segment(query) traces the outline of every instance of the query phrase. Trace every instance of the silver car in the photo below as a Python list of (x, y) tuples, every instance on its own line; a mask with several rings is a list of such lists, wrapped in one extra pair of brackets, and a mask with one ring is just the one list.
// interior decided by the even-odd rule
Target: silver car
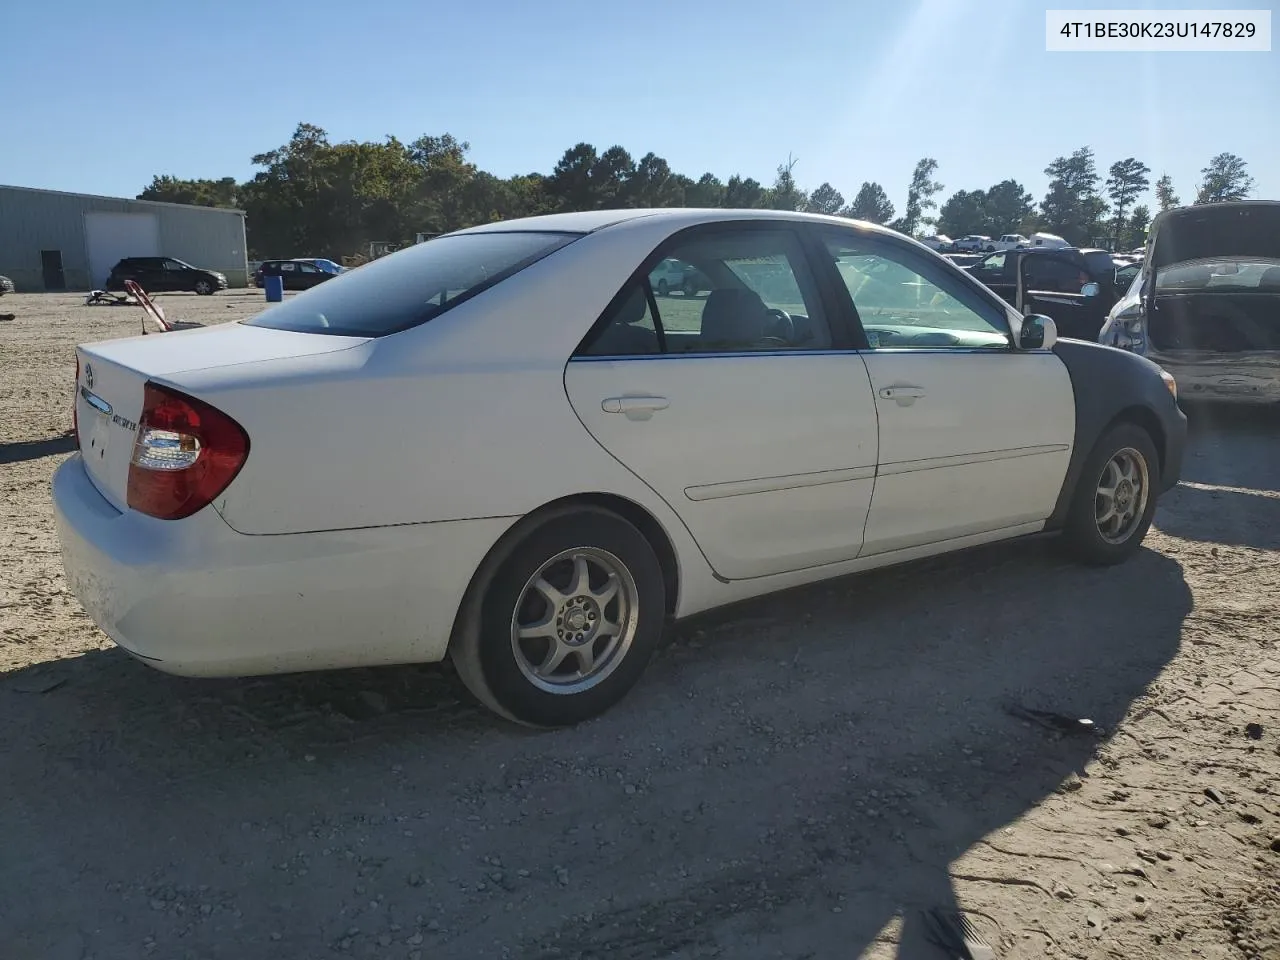
[(1125, 296), (1112, 309), (1100, 333), (1098, 342), (1147, 356), (1174, 376), (1183, 399), (1263, 403), (1280, 402), (1280, 201), (1238, 201), (1179, 208), (1159, 214), (1153, 222), (1143, 264)]

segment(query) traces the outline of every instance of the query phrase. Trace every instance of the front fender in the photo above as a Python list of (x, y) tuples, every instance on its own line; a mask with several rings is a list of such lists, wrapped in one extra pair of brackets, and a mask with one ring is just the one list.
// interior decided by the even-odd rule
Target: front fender
[(1067, 473), (1054, 511), (1045, 527), (1050, 530), (1062, 528), (1084, 465), (1103, 433), (1121, 419), (1131, 419), (1150, 431), (1160, 456), (1161, 493), (1171, 489), (1179, 480), (1187, 433), (1187, 420), (1163, 381), (1160, 367), (1145, 358), (1123, 350), (1079, 340), (1061, 339), (1052, 348), (1066, 366), (1073, 388), (1076, 414), (1075, 441)]

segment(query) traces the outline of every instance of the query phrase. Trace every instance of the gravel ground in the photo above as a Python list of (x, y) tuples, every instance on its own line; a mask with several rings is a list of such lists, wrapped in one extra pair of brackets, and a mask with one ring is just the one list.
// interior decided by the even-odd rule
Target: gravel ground
[[(1162, 502), (1147, 548), (1128, 565), (1103, 572), (1065, 564), (1046, 541), (1011, 544), (796, 591), (681, 626), (631, 697), (607, 716), (573, 730), (535, 735), (501, 723), (471, 704), (447, 667), (402, 668), (236, 681), (169, 678), (123, 656), (89, 622), (63, 584), (49, 501), (50, 472), (68, 454), (74, 343), (137, 332), (137, 309), (84, 306), (77, 296), (12, 295), (1, 299), (0, 388), (0, 815), (0, 952), (6, 960), (89, 958), (698, 958), (940, 957), (925, 941), (921, 910), (962, 907), (1001, 957), (1280, 958), (1280, 444), (1280, 416), (1196, 411), (1184, 482)], [(248, 316), (262, 304), (259, 292), (161, 298), (170, 316), (211, 322)], [(1058, 734), (1007, 715), (1009, 701), (1093, 719), (1104, 736)]]

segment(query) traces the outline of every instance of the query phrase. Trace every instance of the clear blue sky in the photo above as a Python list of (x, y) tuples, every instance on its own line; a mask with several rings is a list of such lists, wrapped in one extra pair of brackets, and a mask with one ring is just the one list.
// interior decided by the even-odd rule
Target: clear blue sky
[[(312, 0), (283, 6), (237, 0), (210, 5), (114, 0), (50, 0), (7, 6), (0, 71), (0, 183), (133, 197), (157, 173), (189, 178), (252, 175), (250, 156), (285, 143), (298, 121), (316, 123), (336, 141), (449, 132), (472, 144), (472, 161), (499, 175), (550, 170), (566, 148), (584, 139), (602, 149), (618, 142), (637, 158), (652, 149), (686, 175), (742, 173), (768, 183), (789, 152), (799, 159), (794, 174), (806, 189), (828, 180), (851, 199), (862, 180), (879, 181), (900, 210), (912, 166), (922, 155), (937, 158), (945, 195), (1014, 177), (1041, 199), (1047, 162), (1082, 145), (1093, 146), (1102, 175), (1113, 161), (1133, 155), (1172, 178), (1184, 202), (1192, 199), (1200, 168), (1216, 153), (1229, 150), (1247, 160), (1257, 197), (1280, 198), (1280, 53), (1077, 54), (1045, 52), (1045, 8), (1108, 8), (1107, 3), (1034, 0), (699, 0), (611, 3), (586, 0), (476, 0), (451, 4), (404, 0)], [(1109, 8), (1270, 8), (1274, 1), (1131, 3)]]

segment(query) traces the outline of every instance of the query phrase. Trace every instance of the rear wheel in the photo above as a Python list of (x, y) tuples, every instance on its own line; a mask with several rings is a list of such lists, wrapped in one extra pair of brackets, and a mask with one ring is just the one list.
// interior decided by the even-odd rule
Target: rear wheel
[(531, 726), (552, 727), (575, 724), (602, 713), (622, 699), (640, 677), (663, 633), (666, 607), (664, 579), (660, 563), (645, 537), (627, 521), (603, 509), (588, 508), (553, 517), (530, 531), (497, 568), (483, 590), (478, 621), (460, 632), (451, 655), (461, 678), (475, 696), (496, 712)]
[(1113, 565), (1124, 561), (1139, 548), (1150, 526), (1156, 506), (1159, 486), (1159, 462), (1154, 443), (1147, 431), (1135, 424), (1124, 422), (1113, 427), (1098, 442), (1091, 453), (1080, 476), (1064, 529), (1064, 543), (1077, 559), (1093, 565)]

